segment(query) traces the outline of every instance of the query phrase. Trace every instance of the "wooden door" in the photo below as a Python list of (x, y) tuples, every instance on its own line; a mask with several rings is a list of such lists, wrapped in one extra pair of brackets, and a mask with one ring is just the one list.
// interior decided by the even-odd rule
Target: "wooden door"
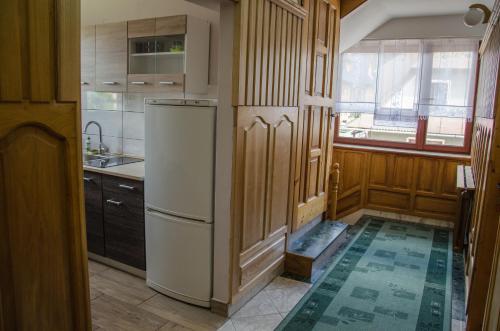
[(104, 92), (125, 92), (127, 88), (127, 22), (118, 22), (99, 25), (96, 26), (96, 90)]
[(236, 54), (234, 70), (237, 74), (234, 81), (235, 133), (232, 221), (232, 304), (254, 294), (275, 276), (283, 272), (286, 238), (293, 214), (293, 193), (295, 170), (295, 158), (297, 139), (299, 75), (303, 19), (305, 15), (303, 8), (281, 0), (242, 0), (236, 7), (237, 15)]
[(334, 90), (334, 76), (336, 64), (336, 55), (338, 51), (339, 19), (339, 3), (335, 0), (311, 0), (305, 2), (309, 9), (308, 23), (305, 35), (307, 44), (303, 57), (305, 61), (305, 83), (300, 100), (300, 125), (298, 163), (296, 180), (297, 184), (298, 198), (297, 213), (294, 224), (293, 230), (298, 229), (323, 213), (327, 208), (328, 179), (330, 170), (332, 146), (332, 122), (331, 117), (333, 104)]
[(71, 0), (12, 0), (0, 2), (0, 135), (0, 330), (91, 330), (85, 232), (83, 213), (81, 155), (81, 129), (79, 104), (80, 82), (80, 2)]

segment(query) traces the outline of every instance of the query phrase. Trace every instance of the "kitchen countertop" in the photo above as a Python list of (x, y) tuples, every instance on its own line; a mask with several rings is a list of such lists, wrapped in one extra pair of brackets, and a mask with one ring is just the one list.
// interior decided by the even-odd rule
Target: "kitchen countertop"
[(85, 171), (89, 171), (114, 176), (135, 180), (144, 181), (145, 171), (144, 165), (144, 161), (140, 161), (142, 162), (137, 162), (124, 165), (117, 166), (106, 168), (100, 168), (88, 166), (84, 165), (83, 167)]

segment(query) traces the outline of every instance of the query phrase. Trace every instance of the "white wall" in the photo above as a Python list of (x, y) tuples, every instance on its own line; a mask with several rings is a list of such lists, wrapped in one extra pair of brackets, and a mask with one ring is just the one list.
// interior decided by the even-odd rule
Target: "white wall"
[(465, 26), (463, 22), (463, 15), (448, 15), (444, 16), (411, 17), (403, 18), (398, 18), (390, 20), (369, 34), (363, 39), (373, 39), (377, 40), (390, 39), (425, 39), (446, 37), (461, 38), (474, 38), (481, 39), (484, 34), (486, 25), (481, 25), (471, 28)]
[(231, 204), (232, 182), (233, 140), (233, 119), (234, 109), (232, 105), (232, 84), (233, 74), (232, 70), (233, 52), (234, 12), (234, 2), (226, 1), (220, 3), (220, 32), (220, 47), (219, 86), (218, 100), (219, 104), (217, 116), (216, 161), (215, 206), (214, 249), (214, 276), (213, 299), (223, 303), (228, 303), (231, 295), (229, 290), (231, 249), (230, 241), (231, 237)]
[[(434, 16), (455, 15), (460, 16), (464, 15), (470, 5), (474, 3), (482, 3), (492, 8), (494, 0), (388, 0), (369, 0), (341, 20), (340, 51), (344, 51), (358, 42), (390, 20), (397, 18), (422, 17)], [(425, 29), (425, 26), (418, 25), (413, 28), (417, 30)], [(442, 24), (437, 29), (445, 28)], [(461, 26), (459, 30), (463, 30)]]
[(82, 26), (147, 18), (169, 16), (186, 14), (205, 19), (210, 22), (211, 28), (210, 53), (209, 84), (213, 85), (217, 85), (219, 33), (219, 12), (190, 2), (182, 0), (81, 0), (81, 11), (82, 15), (81, 22)]

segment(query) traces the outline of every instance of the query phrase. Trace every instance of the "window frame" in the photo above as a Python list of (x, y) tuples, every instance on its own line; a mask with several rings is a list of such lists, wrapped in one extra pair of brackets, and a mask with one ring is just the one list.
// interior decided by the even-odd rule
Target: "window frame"
[(428, 118), (419, 118), (418, 120), (415, 143), (409, 143), (359, 138), (354, 138), (342, 137), (339, 135), (340, 121), (340, 116), (335, 116), (334, 121), (334, 143), (338, 143), (365, 146), (388, 148), (394, 148), (408, 150), (435, 152), (455, 153), (460, 154), (469, 154), (471, 149), (472, 132), (475, 118), (477, 93), (480, 64), (480, 58), (478, 55), (476, 66), (476, 73), (474, 85), (473, 106), (472, 121), (467, 121), (466, 119), (464, 134), (464, 146), (438, 145), (431, 145), (425, 143), (427, 131)]

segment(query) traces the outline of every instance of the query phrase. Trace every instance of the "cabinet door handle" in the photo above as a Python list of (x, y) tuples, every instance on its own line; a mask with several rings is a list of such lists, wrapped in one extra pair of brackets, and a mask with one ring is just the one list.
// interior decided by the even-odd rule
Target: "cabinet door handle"
[(83, 180), (88, 183), (93, 181), (92, 178), (87, 177), (83, 177)]
[(89, 85), (89, 83), (84, 81), (81, 81), (81, 85), (83, 86), (84, 85)]
[(106, 202), (109, 204), (117, 206), (121, 206), (123, 203), (120, 201), (116, 201), (112, 199), (108, 199)]
[(124, 189), (132, 191), (136, 189), (135, 188), (134, 186), (131, 186), (123, 184), (119, 184), (119, 187)]
[(129, 83), (132, 85), (146, 85), (147, 83), (143, 81), (133, 81)]
[(162, 85), (175, 85), (175, 82), (173, 81), (160, 81), (159, 84)]
[(101, 83), (104, 85), (116, 85), (119, 83), (112, 81), (105, 81)]

